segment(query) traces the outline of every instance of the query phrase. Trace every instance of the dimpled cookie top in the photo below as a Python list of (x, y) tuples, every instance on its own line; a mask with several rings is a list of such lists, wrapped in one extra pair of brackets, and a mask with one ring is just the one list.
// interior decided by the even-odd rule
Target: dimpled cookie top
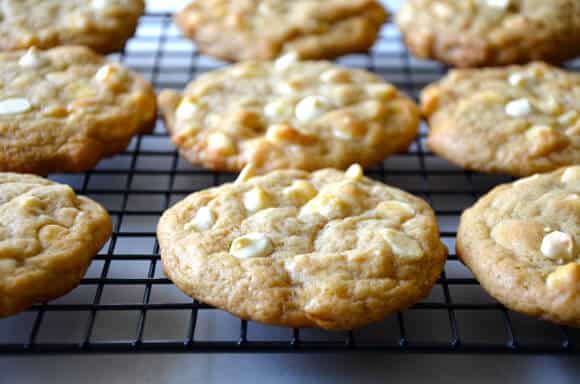
[(525, 66), (515, 66), (493, 69), (467, 70), (455, 70), (442, 80), (427, 87), (422, 94), (422, 109), (429, 121), (430, 131), (427, 143), (436, 153), (466, 168), (480, 171), (504, 173), (523, 176), (553, 170), (562, 166), (580, 163), (580, 74), (566, 71), (540, 63), (533, 63)]
[(580, 327), (580, 166), (572, 166), (547, 174), (537, 175), (495, 188), (463, 214), (458, 236), (458, 251), (460, 256), (487, 290), (510, 308), (532, 315)]
[(328, 62), (296, 61), (294, 55), (287, 55), (274, 62), (244, 62), (202, 75), (188, 86), (182, 95), (173, 91), (163, 91), (159, 97), (159, 103), (174, 141), (184, 156), (193, 163), (200, 163), (211, 169), (237, 171), (250, 162), (256, 165), (260, 172), (281, 168), (318, 169), (326, 167), (345, 168), (356, 161), (366, 166), (380, 161), (389, 154), (405, 150), (416, 136), (419, 124), (419, 114), (414, 102), (377, 76), (363, 70), (345, 69)]
[(72, 188), (36, 176), (10, 173), (0, 173), (0, 317), (14, 314), (36, 303), (51, 299), (64, 294), (78, 284), (92, 258), (109, 238), (112, 228), (109, 216), (100, 205), (84, 197), (76, 196)]
[(576, 57), (580, 52), (580, 2), (575, 0), (406, 0), (397, 16), (397, 22), (411, 51), (419, 57), (436, 59), (456, 66), (467, 67), (516, 64), (537, 60), (559, 62)]
[(124, 150), (132, 136), (151, 128), (155, 118), (155, 95), (151, 87), (138, 76), (117, 64), (107, 63), (104, 58), (83, 47), (60, 47), (45, 51), (39, 51), (35, 49), (0, 53), (0, 171), (29, 172), (43, 174), (60, 171), (81, 171), (91, 168), (104, 156), (110, 156)]
[(330, 329), (351, 329), (380, 319), (387, 314), (405, 308), (421, 299), (432, 287), (442, 270), (447, 251), (440, 241), (434, 213), (423, 200), (365, 177), (360, 166), (354, 165), (345, 172), (328, 169), (311, 173), (295, 170), (275, 171), (264, 176), (251, 177), (253, 168), (247, 167), (235, 182), (192, 194), (164, 213), (157, 228), (164, 270), (177, 286), (192, 297), (227, 310), (240, 317), (283, 326), (315, 326)]
[(139, 17), (143, 14), (145, 7), (144, 0), (0, 0), (0, 50), (18, 50), (31, 47), (44, 48), (50, 48), (61, 45), (84, 45), (103, 53), (119, 50), (124, 46), (126, 40), (133, 35)]
[(285, 52), (296, 52), (304, 59), (330, 58), (354, 52), (364, 51), (373, 45), (382, 24), (387, 20), (387, 13), (377, 0), (327, 0), (323, 1), (309, 0), (203, 0), (192, 2), (176, 15), (176, 21), (186, 35), (194, 39), (198, 48), (206, 54), (227, 60), (238, 61), (253, 59), (272, 59)]

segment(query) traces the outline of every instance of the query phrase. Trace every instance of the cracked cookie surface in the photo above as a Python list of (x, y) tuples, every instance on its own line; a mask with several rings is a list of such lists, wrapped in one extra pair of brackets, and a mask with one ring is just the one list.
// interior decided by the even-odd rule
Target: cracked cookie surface
[(404, 40), (409, 49), (418, 57), (438, 60), (445, 63), (460, 67), (496, 66), (525, 63), (536, 60), (558, 63), (575, 57), (580, 54), (580, 2), (575, 0), (407, 0), (397, 15), (397, 23), (402, 32)]
[(69, 186), (56, 183), (36, 176), (12, 173), (0, 173), (0, 317), (13, 315), (35, 304), (62, 296), (78, 285), (92, 259), (108, 239), (112, 231), (111, 221), (107, 213), (99, 204), (85, 197), (77, 196)]
[(469, 170), (524, 176), (553, 170), (559, 167), (580, 163), (580, 74), (566, 71), (541, 63), (532, 63), (525, 66), (515, 66), (493, 69), (454, 70), (442, 80), (425, 88), (422, 93), (422, 111), (428, 120), (430, 129), (427, 144), (435, 153)]
[(126, 40), (134, 34), (139, 17), (143, 14), (145, 7), (144, 0), (53, 0), (49, 1), (29, 0), (0, 0), (0, 50), (20, 50), (32, 47), (46, 49), (64, 45), (80, 45), (87, 46), (101, 53), (108, 53), (121, 50), (125, 44)]
[(63, 171), (77, 172), (91, 169), (101, 158), (111, 156), (123, 151), (133, 136), (151, 129), (155, 123), (156, 101), (153, 89), (140, 77), (118, 64), (108, 63), (103, 57), (84, 47), (59, 47), (44, 51), (34, 49), (0, 53), (0, 171), (9, 171), (44, 174)]
[(377, 76), (366, 71), (342, 68), (329, 62), (299, 61), (292, 55), (286, 55), (274, 62), (244, 62), (202, 75), (190, 84), (182, 94), (166, 90), (159, 95), (159, 104), (165, 118), (166, 126), (181, 154), (191, 162), (214, 170), (237, 171), (250, 163), (256, 165), (260, 172), (285, 168), (312, 170), (328, 167), (345, 168), (355, 162), (368, 166), (383, 160), (387, 155), (406, 150), (417, 134), (419, 123), (419, 112), (414, 102)]
[(381, 319), (386, 315), (410, 306), (426, 295), (441, 273), (447, 253), (446, 247), (441, 243), (433, 211), (423, 200), (363, 176), (361, 166), (353, 165), (345, 172), (327, 169), (312, 173), (296, 170), (284, 170), (253, 177), (253, 168), (249, 166), (243, 171), (236, 182), (194, 193), (165, 212), (160, 221), (157, 231), (164, 271), (175, 284), (187, 294), (199, 300), (226, 310), (242, 318), (280, 326), (303, 327), (318, 327), (337, 330), (358, 327)]
[(497, 187), (482, 198), (462, 215), (457, 238), (457, 249), (459, 257), (472, 271), (483, 287), (493, 296), (510, 309), (571, 326), (580, 326), (580, 166), (571, 166), (546, 174), (536, 175)]
[(193, 39), (199, 50), (205, 54), (229, 61), (258, 60), (272, 59), (286, 52), (297, 52), (302, 59), (314, 59), (331, 58), (350, 53), (365, 51), (373, 45), (381, 26), (387, 20), (387, 13), (377, 0), (329, 0), (323, 1), (301, 0), (204, 0), (194, 1), (177, 14), (176, 21), (185, 35)]

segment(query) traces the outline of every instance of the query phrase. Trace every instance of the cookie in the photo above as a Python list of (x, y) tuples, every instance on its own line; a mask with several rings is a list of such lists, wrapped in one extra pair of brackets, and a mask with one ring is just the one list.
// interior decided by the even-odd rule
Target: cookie
[(121, 50), (124, 46), (126, 41), (134, 34), (139, 17), (143, 14), (145, 7), (144, 0), (53, 0), (49, 1), (27, 0), (0, 0), (0, 50), (20, 50), (32, 47), (46, 49), (64, 45), (80, 45), (87, 46), (101, 53), (108, 53)]
[(379, 77), (366, 71), (342, 68), (329, 62), (295, 61), (295, 56), (290, 54), (274, 62), (244, 62), (202, 75), (188, 86), (183, 94), (172, 91), (163, 91), (158, 98), (171, 137), (182, 155), (191, 162), (211, 169), (225, 171), (238, 171), (251, 162), (261, 172), (284, 168), (311, 170), (328, 167), (345, 168), (354, 162), (367, 166), (380, 161), (390, 154), (406, 150), (417, 134), (419, 123), (419, 112), (413, 102)]
[(124, 150), (133, 136), (151, 130), (155, 122), (155, 95), (150, 85), (138, 76), (120, 65), (106, 62), (103, 57), (84, 47), (59, 47), (44, 51), (33, 49), (0, 53), (0, 171), (9, 171), (44, 174), (65, 171), (76, 172), (91, 169), (101, 158), (114, 155)]
[(240, 317), (278, 326), (301, 327), (318, 327), (335, 330), (352, 329), (380, 319), (386, 315), (406, 308), (426, 295), (441, 273), (447, 253), (439, 238), (435, 216), (431, 208), (421, 199), (363, 176), (360, 165), (353, 165), (346, 172), (330, 169), (310, 173), (298, 170), (281, 170), (253, 178), (254, 169), (250, 164), (235, 182), (194, 193), (165, 212), (160, 220), (157, 231), (165, 274), (185, 293), (201, 301), (223, 309)]
[(498, 66), (525, 63), (538, 60), (556, 63), (571, 59), (580, 54), (580, 2), (576, 0), (408, 0), (402, 5), (396, 19), (405, 43), (412, 53), (420, 58), (435, 59), (454, 66), (463, 67)]
[(439, 82), (429, 86), (422, 92), (422, 109), (429, 122), (430, 128), (427, 144), (434, 152), (456, 164), (471, 170), (524, 176), (553, 170), (559, 167), (580, 163), (580, 74), (566, 71), (540, 63), (532, 63), (525, 66), (516, 66), (494, 69), (455, 70)]
[(112, 231), (111, 221), (106, 211), (97, 203), (85, 197), (77, 196), (69, 186), (56, 183), (36, 176), (12, 173), (0, 173), (0, 317), (12, 315), (24, 310), (34, 304), (50, 300), (65, 294), (78, 285), (92, 259), (108, 239)]
[(508, 184), (498, 186), (482, 198), (462, 215), (457, 238), (457, 252), (462, 261), (468, 266), (484, 288), (493, 296), (510, 309), (564, 324), (580, 327), (580, 166), (571, 166), (546, 174), (536, 175)]
[(313, 59), (332, 58), (346, 54), (365, 51), (373, 45), (383, 24), (387, 18), (387, 13), (377, 0), (328, 0), (324, 1), (302, 0), (204, 0), (190, 2), (176, 17), (176, 22), (186, 36), (194, 40), (198, 50), (207, 55), (230, 61), (257, 60), (269, 60), (287, 52), (297, 52), (302, 59)]

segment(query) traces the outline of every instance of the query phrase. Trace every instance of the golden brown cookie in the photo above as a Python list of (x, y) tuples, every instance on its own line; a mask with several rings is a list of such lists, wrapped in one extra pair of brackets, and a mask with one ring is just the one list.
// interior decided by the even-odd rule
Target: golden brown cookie
[(427, 144), (435, 153), (467, 169), (478, 171), (503, 173), (521, 176), (553, 170), (562, 166), (580, 163), (580, 74), (566, 71), (540, 63), (533, 63), (529, 65), (490, 69), (454, 70), (442, 80), (427, 87), (422, 94), (422, 109), (429, 122), (430, 129)]
[(287, 52), (297, 52), (302, 59), (331, 58), (350, 53), (365, 51), (373, 45), (381, 26), (387, 20), (387, 13), (377, 0), (327, 0), (323, 1), (303, 0), (202, 0), (192, 2), (176, 15), (176, 22), (186, 36), (192, 38), (201, 52), (224, 60), (237, 61), (257, 59), (268, 60)]
[(397, 16), (397, 20), (406, 44), (413, 54), (421, 58), (435, 59), (459, 67), (496, 66), (525, 63), (536, 60), (558, 63), (575, 57), (580, 54), (580, 2), (575, 0), (406, 0)]
[(329, 169), (312, 173), (296, 170), (275, 171), (264, 176), (252, 177), (254, 169), (249, 165), (234, 183), (194, 193), (165, 212), (160, 221), (157, 232), (164, 271), (179, 288), (192, 297), (226, 310), (242, 318), (280, 326), (303, 327), (317, 327), (336, 330), (359, 327), (412, 305), (427, 294), (442, 271), (447, 252), (439, 237), (436, 220), (432, 209), (421, 199), (363, 176), (361, 167), (355, 164), (345, 172)]
[(580, 166), (571, 166), (547, 174), (537, 175), (497, 187), (481, 199), (471, 208), (465, 211), (462, 216), (457, 239), (457, 251), (460, 258), (472, 271), (481, 284), (487, 291), (510, 309), (564, 324), (580, 327)]
[(53, 0), (47, 1), (31, 0), (0, 0), (0, 50), (20, 50), (32, 47), (45, 49), (63, 45), (85, 45), (103, 54), (120, 50), (124, 47), (126, 41), (134, 34), (139, 17), (143, 14), (145, 7), (144, 0)]
[(165, 117), (166, 126), (181, 154), (191, 162), (216, 170), (238, 171), (251, 162), (261, 172), (284, 168), (312, 170), (328, 167), (345, 168), (354, 162), (367, 166), (380, 161), (387, 155), (406, 150), (417, 134), (419, 123), (419, 112), (413, 102), (379, 77), (366, 71), (342, 68), (329, 62), (293, 61), (293, 55), (287, 55), (274, 62), (244, 62), (202, 75), (188, 86), (183, 94), (172, 91), (163, 91), (159, 97), (160, 107)]
[(156, 117), (155, 95), (150, 85), (138, 76), (120, 65), (106, 62), (103, 57), (84, 47), (60, 47), (44, 51), (34, 49), (0, 53), (0, 171), (11, 171), (43, 174), (62, 171), (84, 171), (94, 166), (101, 158), (114, 155), (123, 150), (134, 135), (151, 130)]
[(107, 213), (99, 204), (85, 197), (77, 196), (69, 186), (56, 183), (36, 176), (12, 173), (0, 173), (0, 317), (15, 314), (35, 304), (56, 298), (65, 294), (78, 285), (92, 259), (108, 239), (112, 231), (111, 221)]

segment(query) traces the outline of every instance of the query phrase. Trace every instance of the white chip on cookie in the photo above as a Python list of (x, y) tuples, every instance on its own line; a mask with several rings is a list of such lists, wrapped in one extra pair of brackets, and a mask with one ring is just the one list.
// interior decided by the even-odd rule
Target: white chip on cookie
[(0, 115), (17, 114), (26, 112), (30, 110), (32, 106), (30, 102), (25, 98), (11, 98), (5, 99), (0, 101)]
[(43, 58), (39, 52), (35, 47), (30, 47), (27, 51), (19, 60), (20, 67), (29, 68), (38, 68), (42, 66), (47, 63), (47, 59)]
[(245, 193), (243, 199), (244, 207), (250, 212), (255, 212), (259, 210), (263, 209), (269, 206), (271, 200), (267, 192), (262, 188), (258, 186)]
[(559, 231), (555, 231), (548, 234), (543, 238), (540, 249), (543, 255), (551, 259), (568, 260), (573, 256), (574, 241), (571, 235), (567, 233)]
[(199, 111), (199, 109), (196, 104), (186, 97), (179, 105), (176, 111), (176, 115), (177, 119), (182, 120), (188, 120), (194, 118)]
[(357, 181), (362, 179), (364, 175), (364, 171), (362, 167), (358, 164), (353, 164), (346, 170), (345, 175), (346, 177), (351, 179)]
[(484, 3), (489, 6), (495, 8), (502, 10), (506, 10), (510, 5), (510, 0), (484, 0)]
[(275, 63), (275, 67), (277, 71), (278, 70), (282, 71), (287, 69), (299, 61), (299, 57), (297, 53), (295, 52), (289, 52), (285, 54), (276, 59)]
[(202, 206), (197, 212), (193, 219), (184, 226), (184, 230), (196, 229), (194, 230), (202, 231), (210, 229), (215, 223), (216, 218), (214, 212), (208, 206)]
[(561, 179), (562, 183), (567, 184), (572, 184), (579, 183), (580, 181), (580, 166), (573, 166), (575, 167), (570, 167), (566, 169), (562, 175)]
[(407, 235), (402, 232), (396, 230), (390, 229), (385, 229), (382, 233), (385, 239), (388, 243), (395, 254), (404, 258), (416, 259), (423, 256), (423, 252), (418, 242), (414, 239)]
[(249, 233), (237, 238), (232, 243), (230, 249), (230, 254), (239, 259), (244, 259), (268, 256), (273, 250), (272, 242), (266, 234), (262, 233)]
[(316, 95), (314, 96), (308, 96), (300, 101), (296, 106), (295, 111), (295, 116), (299, 121), (303, 122), (307, 122), (316, 119), (322, 115), (330, 109), (330, 103), (328, 99), (323, 96)]
[(532, 106), (527, 98), (520, 99), (514, 100), (505, 105), (505, 111), (506, 114), (512, 117), (524, 117), (528, 115), (532, 112)]

